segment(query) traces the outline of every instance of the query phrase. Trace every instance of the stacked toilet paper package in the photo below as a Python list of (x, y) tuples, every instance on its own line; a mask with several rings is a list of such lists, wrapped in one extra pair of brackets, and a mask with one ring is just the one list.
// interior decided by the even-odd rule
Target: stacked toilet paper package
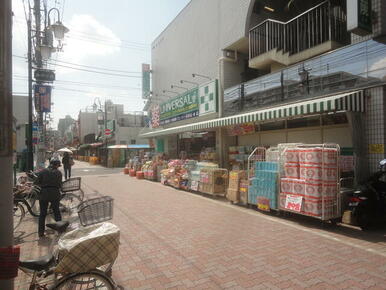
[(254, 175), (251, 180), (248, 192), (248, 203), (256, 205), (261, 197), (264, 199), (269, 200), (269, 209), (277, 209), (278, 178), (278, 162), (269, 162), (259, 161), (255, 162)]
[(326, 147), (297, 147), (295, 148), (287, 148), (283, 150), (281, 161), (282, 170), (279, 202), (281, 210), (289, 210), (285, 208), (287, 196), (298, 196), (302, 197), (301, 214), (328, 219), (334, 218), (337, 213), (337, 198), (339, 174), (338, 165), (338, 149)]

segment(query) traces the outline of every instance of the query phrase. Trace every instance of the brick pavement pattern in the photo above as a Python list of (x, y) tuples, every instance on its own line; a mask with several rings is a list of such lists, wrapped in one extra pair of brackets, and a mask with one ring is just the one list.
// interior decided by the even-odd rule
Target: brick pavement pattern
[[(85, 193), (111, 195), (115, 200), (113, 222), (121, 228), (121, 240), (120, 253), (113, 271), (114, 280), (127, 289), (307, 289), (386, 289), (386, 243), (384, 234), (378, 234), (371, 239), (359, 230), (345, 228), (336, 230), (324, 229), (314, 224), (293, 219), (288, 220), (231, 205), (225, 202), (202, 197), (198, 195), (177, 190), (150, 181), (140, 180), (121, 174), (104, 176), (92, 176), (82, 177)], [(48, 247), (36, 248), (36, 234), (32, 234), (31, 239), (25, 238), (22, 244), (22, 257), (26, 258), (44, 254)], [(17, 289), (25, 289), (25, 275), (20, 275), (17, 280)]]

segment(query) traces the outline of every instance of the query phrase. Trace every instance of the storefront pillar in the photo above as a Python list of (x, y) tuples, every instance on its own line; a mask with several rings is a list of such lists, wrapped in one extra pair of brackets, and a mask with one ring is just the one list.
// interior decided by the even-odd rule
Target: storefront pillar
[(352, 137), (352, 141), (355, 159), (355, 182), (360, 183), (364, 182), (369, 176), (369, 163), (367, 157), (367, 145), (366, 138), (364, 138), (365, 126), (365, 121), (362, 113), (356, 112), (347, 112), (347, 117), (350, 127)]

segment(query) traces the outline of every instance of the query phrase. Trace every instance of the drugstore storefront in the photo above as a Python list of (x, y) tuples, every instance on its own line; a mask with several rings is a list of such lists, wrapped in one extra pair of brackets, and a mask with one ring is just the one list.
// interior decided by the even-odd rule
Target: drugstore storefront
[[(216, 133), (216, 151), (218, 155), (220, 166), (226, 168), (232, 168), (235, 158), (239, 160), (240, 169), (246, 166), (242, 161), (246, 159), (252, 147), (261, 146), (268, 147), (283, 143), (303, 143), (310, 144), (335, 143), (351, 154), (351, 167), (354, 167), (354, 153), (355, 145), (351, 121), (353, 115), (361, 115), (365, 109), (365, 102), (364, 91), (360, 90), (336, 95), (326, 96), (305, 101), (276, 106), (223, 118), (221, 118), (154, 131), (143, 135), (143, 137), (160, 139), (175, 138), (182, 134), (194, 134), (211, 131)], [(239, 148), (242, 152), (237, 152)]]

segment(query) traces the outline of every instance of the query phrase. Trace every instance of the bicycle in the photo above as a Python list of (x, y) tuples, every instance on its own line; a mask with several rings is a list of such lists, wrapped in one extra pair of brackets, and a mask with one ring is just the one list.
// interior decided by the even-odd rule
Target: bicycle
[[(55, 231), (57, 235), (55, 240), (59, 241), (59, 245), (62, 245), (62, 250), (71, 245), (68, 252), (63, 256), (59, 250), (56, 256), (51, 253), (35, 260), (23, 261), (19, 261), (19, 269), (28, 274), (32, 274), (32, 278), (29, 287), (30, 290), (37, 289), (41, 290), (50, 289), (117, 289), (117, 286), (111, 277), (111, 270), (117, 256), (119, 244), (119, 229), (114, 225), (109, 223), (95, 224), (99, 221), (104, 221), (112, 218), (112, 198), (106, 197), (97, 199), (95, 202), (90, 200), (81, 205), (80, 211), (78, 212), (81, 224), (94, 223), (94, 225), (71, 231), (63, 235), (66, 231), (70, 223), (65, 221), (47, 224), (47, 227)], [(108, 263), (97, 265), (101, 250), (101, 244), (102, 240), (106, 243), (109, 234), (109, 245), (114, 244), (113, 252)], [(83, 259), (83, 263), (95, 263), (92, 265), (83, 265), (81, 254), (85, 251), (95, 252), (97, 257), (93, 257), (91, 262), (87, 259)], [(54, 275), (54, 283), (49, 287), (45, 284), (41, 284), (41, 280)], [(83, 244), (88, 234), (95, 238), (87, 245)], [(102, 228), (104, 229), (103, 234), (96, 238), (89, 233), (100, 233)], [(106, 207), (106, 204), (110, 204), (108, 210), (101, 212), (101, 208)], [(73, 245), (76, 237), (80, 238), (81, 242), (77, 244)], [(94, 217), (90, 220), (91, 211)], [(100, 268), (101, 265), (105, 265), (105, 269)], [(70, 263), (72, 258), (75, 264)], [(71, 257), (71, 251), (75, 252)], [(73, 267), (76, 271), (70, 271)], [(106, 199), (110, 201), (106, 203)], [(86, 266), (90, 266), (88, 270)], [(95, 243), (94, 250), (92, 249)]]

